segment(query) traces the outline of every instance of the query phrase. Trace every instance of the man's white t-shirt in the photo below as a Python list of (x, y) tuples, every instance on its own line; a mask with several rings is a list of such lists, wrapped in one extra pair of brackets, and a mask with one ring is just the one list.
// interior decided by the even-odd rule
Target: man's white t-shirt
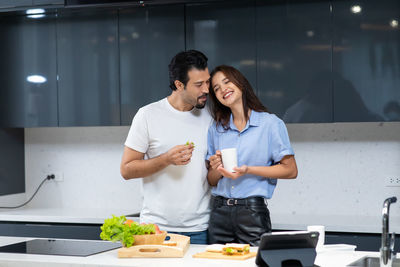
[(125, 145), (130, 148), (145, 154), (145, 158), (154, 158), (167, 151), (177, 145), (181, 145), (187, 142), (193, 142), (195, 146), (191, 160), (187, 165), (170, 165), (164, 169), (152, 175), (142, 179), (143, 191), (143, 206), (140, 216), (140, 221), (146, 223), (157, 223), (162, 230), (180, 232), (188, 232), (203, 231), (208, 228), (210, 195), (205, 160), (207, 149), (207, 132), (212, 120), (207, 108), (199, 109), (194, 108), (190, 111), (184, 112), (176, 110), (166, 98), (140, 108), (133, 120)]

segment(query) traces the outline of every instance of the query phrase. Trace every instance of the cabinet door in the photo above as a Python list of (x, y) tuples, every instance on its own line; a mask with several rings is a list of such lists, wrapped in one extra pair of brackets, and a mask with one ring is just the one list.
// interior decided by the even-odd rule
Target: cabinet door
[(210, 71), (218, 65), (230, 65), (241, 71), (249, 81), (256, 91), (256, 47), (255, 42), (256, 38), (255, 33), (255, 10), (254, 1), (244, 1), (247, 3), (243, 3), (232, 2), (228, 4), (224, 3), (196, 4), (187, 5), (186, 11), (186, 40), (188, 49), (195, 49), (203, 52), (209, 59), (209, 67)]
[(381, 1), (351, 1), (339, 2), (333, 1), (334, 41), (333, 67), (334, 71), (334, 121), (338, 122), (357, 121), (400, 121), (400, 81), (399, 77), (400, 67), (400, 43), (399, 24), (400, 4), (398, 0), (385, 0)]
[(56, 42), (55, 15), (47, 14), (38, 18), (21, 16), (5, 16), (0, 18), (0, 72), (1, 70), (0, 81), (1, 86), (0, 93), (0, 127), (26, 127), (57, 126), (57, 94), (56, 71)]
[(119, 39), (120, 45), (120, 70), (121, 92), (121, 121), (122, 125), (130, 125), (133, 117), (140, 107), (165, 97), (171, 93), (169, 86), (168, 66), (173, 56), (179, 52), (184, 50), (184, 8), (181, 4), (172, 6), (152, 7), (127, 9), (121, 10), (119, 19), (120, 35)]
[(25, 192), (25, 175), (24, 142), (24, 129), (4, 129), (0, 128), (0, 196), (2, 195), (22, 193)]
[(0, 0), (0, 8), (11, 8), (25, 6), (31, 6), (33, 1), (34, 0)]
[(60, 13), (57, 25), (57, 60), (59, 78), (58, 82), (59, 94), (59, 126), (108, 126), (120, 124), (118, 64), (117, 17), (117, 11), (90, 11), (64, 11)]
[(260, 98), (270, 111), (280, 117), (286, 122), (300, 123), (307, 122), (332, 122), (332, 113), (331, 52), (332, 48), (331, 41), (331, 15), (329, 2), (291, 1), (277, 1), (279, 4), (263, 1), (258, 1), (257, 12), (257, 78)]
[(93, 224), (80, 224), (72, 223), (74, 224), (64, 223), (54, 223), (44, 222), (40, 223), (23, 222), (18, 222), (0, 221), (0, 236), (27, 237), (25, 236), (34, 237), (46, 238), (69, 239), (97, 240), (100, 240), (101, 225)]
[(64, 4), (64, 0), (33, 0), (33, 5), (62, 5)]

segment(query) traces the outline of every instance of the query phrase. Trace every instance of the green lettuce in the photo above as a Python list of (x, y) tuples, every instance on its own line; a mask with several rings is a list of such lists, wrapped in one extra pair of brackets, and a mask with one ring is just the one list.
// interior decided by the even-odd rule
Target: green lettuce
[(101, 232), (100, 237), (102, 240), (106, 240), (114, 242), (121, 241), (124, 247), (129, 247), (133, 245), (135, 240), (134, 239), (134, 235), (153, 234), (155, 233), (155, 224), (140, 224), (136, 222), (132, 222), (131, 224), (125, 223), (127, 220), (125, 216), (116, 217), (115, 215), (112, 215), (112, 218), (105, 219), (104, 223), (101, 227)]
[(234, 253), (234, 249), (232, 248), (228, 248), (230, 247), (226, 248), (226, 250), (225, 250), (227, 254), (233, 254)]

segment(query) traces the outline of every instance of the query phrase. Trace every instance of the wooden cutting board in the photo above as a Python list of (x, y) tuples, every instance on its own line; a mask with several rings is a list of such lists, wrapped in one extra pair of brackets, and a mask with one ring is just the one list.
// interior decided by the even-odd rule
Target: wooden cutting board
[(207, 251), (203, 252), (197, 253), (192, 256), (195, 258), (200, 258), (219, 259), (238, 260), (245, 260), (256, 256), (257, 254), (257, 252), (249, 252), (248, 254), (240, 255), (226, 255), (219, 252), (208, 252)]
[(118, 257), (121, 258), (132, 258), (130, 257), (142, 258), (146, 257), (151, 258), (176, 258), (183, 257), (189, 247), (190, 243), (190, 237), (185, 236), (176, 234), (166, 234), (170, 237), (170, 241), (178, 242), (176, 246), (156, 245), (135, 245), (128, 248), (125, 247), (118, 249)]

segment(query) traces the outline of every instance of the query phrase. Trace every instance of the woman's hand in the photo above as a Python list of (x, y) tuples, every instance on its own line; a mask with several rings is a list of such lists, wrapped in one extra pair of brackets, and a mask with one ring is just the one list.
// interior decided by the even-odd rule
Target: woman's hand
[(235, 172), (230, 172), (223, 168), (222, 165), (216, 169), (225, 177), (233, 179), (236, 179), (246, 174), (248, 170), (248, 166), (247, 165), (243, 165), (240, 167), (235, 167), (233, 168)]
[(208, 172), (207, 177), (208, 181), (211, 186), (216, 186), (218, 183), (219, 179), (223, 178), (222, 177), (222, 175), (219, 171), (218, 168), (222, 168), (222, 161), (221, 152), (218, 150), (217, 150), (215, 155), (211, 156), (210, 157), (208, 160)]
[(217, 150), (215, 155), (211, 156), (209, 159), (211, 169), (216, 170), (220, 167), (222, 167), (222, 159), (220, 150)]

